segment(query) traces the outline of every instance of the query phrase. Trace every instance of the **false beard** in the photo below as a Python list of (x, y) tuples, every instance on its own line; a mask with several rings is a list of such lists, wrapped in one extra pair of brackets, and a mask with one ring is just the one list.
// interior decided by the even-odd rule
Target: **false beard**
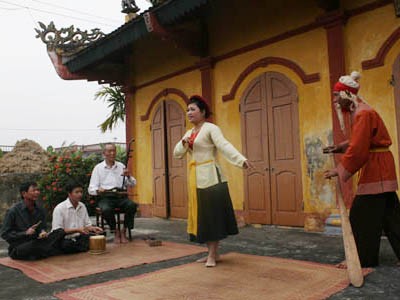
[(346, 134), (346, 130), (345, 125), (344, 118), (341, 106), (338, 104), (336, 104), (336, 112), (338, 119), (340, 127), (340, 128), (342, 131), (345, 136)]

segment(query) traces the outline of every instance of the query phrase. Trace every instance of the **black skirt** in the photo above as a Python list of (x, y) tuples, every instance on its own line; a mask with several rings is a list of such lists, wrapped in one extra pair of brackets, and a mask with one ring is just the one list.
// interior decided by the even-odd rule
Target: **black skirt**
[(190, 240), (194, 242), (202, 243), (214, 241), (218, 241), (225, 238), (229, 235), (233, 235), (238, 234), (238, 229), (232, 204), (227, 183), (228, 182), (222, 182), (204, 189), (197, 189), (198, 214), (197, 219), (197, 235), (190, 234)]

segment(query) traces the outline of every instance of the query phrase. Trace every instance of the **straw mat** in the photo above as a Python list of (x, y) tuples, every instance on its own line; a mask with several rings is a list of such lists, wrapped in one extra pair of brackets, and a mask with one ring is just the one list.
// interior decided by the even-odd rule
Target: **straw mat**
[(89, 286), (74, 290), (67, 291), (56, 295), (59, 299), (68, 300), (125, 300), (132, 299), (139, 300), (143, 299), (150, 300), (154, 299), (173, 300), (179, 299), (192, 300), (214, 300), (227, 299), (231, 300), (272, 299), (300, 299), (324, 299), (347, 287), (349, 283), (346, 270), (339, 269), (332, 265), (271, 257), (259, 256), (234, 253), (229, 253), (222, 256), (222, 261), (213, 268), (205, 268), (204, 264), (194, 263), (178, 266), (134, 277)]
[(7, 257), (0, 259), (0, 264), (13, 268), (21, 270), (26, 275), (37, 281), (44, 283), (48, 283), (92, 274), (149, 263), (157, 262), (181, 257), (195, 254), (206, 251), (204, 247), (163, 241), (162, 246), (154, 247), (150, 247), (142, 240), (136, 240), (126, 244), (107, 244), (106, 249), (106, 253), (97, 255), (87, 253), (83, 253), (50, 257), (42, 260), (32, 261), (28, 261), (14, 260)]

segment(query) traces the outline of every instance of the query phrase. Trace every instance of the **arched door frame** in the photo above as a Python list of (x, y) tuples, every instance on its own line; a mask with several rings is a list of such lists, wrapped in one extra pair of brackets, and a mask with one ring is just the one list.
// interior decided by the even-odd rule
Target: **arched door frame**
[(179, 103), (180, 101), (176, 99), (181, 99), (186, 106), (189, 102), (189, 97), (182, 91), (178, 89), (174, 88), (166, 88), (158, 93), (151, 101), (149, 105), (145, 114), (140, 117), (141, 121), (145, 121), (149, 120), (151, 114), (153, 114), (155, 108), (161, 100), (165, 99), (169, 96), (172, 96), (171, 99)]
[[(299, 127), (298, 110), (298, 91), (296, 84), (286, 75), (280, 72), (263, 70), (265, 72), (257, 72), (257, 74), (252, 74), (254, 78), (248, 81), (245, 87), (240, 87), (243, 91), (240, 97), (241, 116), (242, 138), (242, 143), (245, 148), (246, 134), (246, 126), (242, 109), (247, 94), (254, 84), (259, 84), (259, 80), (268, 77), (266, 76), (281, 77), (287, 83), (295, 98), (292, 102), (295, 106), (295, 126)], [(294, 144), (296, 155), (298, 161), (295, 165), (295, 171), (297, 174), (299, 185), (295, 192), (298, 200), (295, 202), (296, 212), (293, 216), (293, 221), (290, 219), (288, 224), (281, 224), (282, 225), (287, 225), (302, 226), (303, 224), (304, 217), (302, 205), (303, 199), (302, 176), (300, 150), (301, 146), (300, 139), (300, 134), (298, 130)], [(270, 191), (262, 191), (268, 195), (264, 195), (265, 202), (265, 210), (271, 216), (266, 216), (265, 222), (272, 224), (280, 224), (276, 220), (281, 219), (287, 219), (286, 217), (280, 218), (276, 218), (277, 213), (278, 197), (274, 203), (273, 201), (277, 191), (272, 189), (273, 177), (267, 176), (266, 180), (269, 190)], [(248, 205), (249, 201), (248, 196), (249, 192), (247, 184), (247, 173), (244, 173), (244, 181), (245, 185), (244, 190), (244, 197), (246, 205), (245, 212), (246, 221), (249, 221), (250, 210)], [(264, 144), (266, 140), (268, 150), (263, 150), (270, 152), (270, 141), (271, 129), (263, 128)], [(267, 107), (271, 105), (270, 103), (265, 103), (266, 106), (262, 111), (266, 118), (272, 119), (271, 113)], [(259, 219), (256, 212), (255, 219)], [(268, 165), (266, 169), (270, 170)], [(266, 94), (264, 96), (267, 101)]]

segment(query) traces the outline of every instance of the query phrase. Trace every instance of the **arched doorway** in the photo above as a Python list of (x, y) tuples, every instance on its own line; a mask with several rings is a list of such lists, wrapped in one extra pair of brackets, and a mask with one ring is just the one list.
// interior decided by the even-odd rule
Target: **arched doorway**
[(187, 193), (186, 160), (181, 160), (173, 159), (173, 150), (176, 144), (185, 133), (185, 113), (179, 105), (175, 101), (167, 100), (162, 100), (155, 109), (155, 111), (151, 126), (152, 136), (153, 187), (153, 215), (166, 218), (170, 217), (179, 218), (187, 218)]
[(245, 205), (246, 221), (250, 223), (271, 224), (294, 226), (303, 226), (302, 192), (300, 154), (297, 88), (288, 78), (278, 72), (267, 72), (254, 79), (245, 90), (241, 100), (241, 116), (243, 152), (256, 168), (245, 172)]

